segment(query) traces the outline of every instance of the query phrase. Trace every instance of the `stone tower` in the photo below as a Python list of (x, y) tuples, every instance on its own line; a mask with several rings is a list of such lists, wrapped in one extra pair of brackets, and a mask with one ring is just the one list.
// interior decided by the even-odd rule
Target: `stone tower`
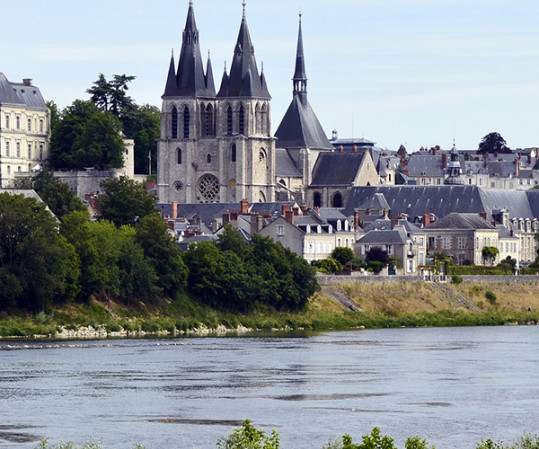
[(158, 195), (161, 202), (199, 203), (204, 202), (237, 202), (246, 197), (250, 202), (273, 201), (275, 196), (275, 140), (270, 133), (270, 96), (263, 73), (259, 75), (245, 14), (245, 1), (243, 7), (243, 16), (231, 66), (230, 73), (224, 72), (219, 92), (216, 94), (210, 58), (204, 71), (193, 5), (190, 0), (177, 71), (172, 56), (163, 99), (161, 127), (161, 136), (158, 147)]

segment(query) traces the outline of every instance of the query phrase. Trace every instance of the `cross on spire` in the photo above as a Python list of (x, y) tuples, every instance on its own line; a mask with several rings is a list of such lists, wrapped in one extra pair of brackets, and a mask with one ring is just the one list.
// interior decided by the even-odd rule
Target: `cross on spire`
[(246, 0), (243, 0), (243, 18), (247, 17), (246, 16)]

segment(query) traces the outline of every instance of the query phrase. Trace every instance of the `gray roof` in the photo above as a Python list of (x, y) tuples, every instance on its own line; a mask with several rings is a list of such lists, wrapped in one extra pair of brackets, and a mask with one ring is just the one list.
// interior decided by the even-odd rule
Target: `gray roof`
[(254, 52), (254, 48), (251, 39), (245, 15), (244, 16), (241, 23), (229, 76), (224, 72), (222, 83), (217, 97), (249, 97), (265, 99), (271, 99), (263, 72), (259, 75)]
[(265, 202), (253, 203), (251, 209), (250, 208), (251, 213), (258, 213), (264, 216), (268, 216), (269, 215), (273, 216), (280, 215), (282, 211), (282, 207), (285, 206), (296, 207), (298, 204), (292, 201), (286, 202)]
[(274, 136), (278, 138), (277, 146), (284, 148), (304, 148), (333, 150), (333, 147), (327, 137), (313, 109), (305, 97), (303, 102), (299, 95), (294, 95), (293, 99), (278, 128)]
[(407, 164), (408, 176), (415, 177), (425, 176), (430, 177), (440, 177), (444, 175), (444, 170), (442, 164), (442, 155), (436, 155), (420, 153), (411, 155)]
[(193, 5), (190, 2), (185, 28), (183, 32), (183, 38), (178, 68), (177, 73), (175, 73), (174, 58), (171, 58), (167, 80), (163, 97), (176, 96), (191, 96), (207, 98), (214, 98), (216, 94), (211, 66), (211, 64), (208, 57), (207, 72), (205, 76), (198, 37), (199, 33), (196, 24)]
[(275, 153), (276, 167), (275, 166), (276, 177), (293, 177), (302, 178), (302, 175), (297, 166), (295, 162), (292, 158), (287, 150), (283, 148), (277, 148)]
[(9, 81), (4, 74), (0, 72), (0, 105), (21, 105), (35, 109), (47, 109), (46, 103), (40, 92), (39, 88), (31, 84), (17, 83), (13, 83)]
[(402, 232), (398, 230), (371, 230), (357, 240), (357, 244), (370, 245), (385, 245), (406, 244), (406, 235)]
[(311, 186), (346, 186), (353, 185), (358, 174), (365, 152), (359, 152), (357, 153), (320, 153), (317, 159), (313, 172)]
[(421, 218), (424, 213), (430, 213), (440, 218), (453, 212), (479, 214), (482, 210), (486, 211), (489, 218), (495, 209), (505, 208), (509, 210), (510, 217), (534, 217), (539, 218), (539, 191), (519, 191), (488, 189), (482, 189), (476, 186), (406, 186), (378, 186), (356, 187), (352, 188), (344, 211), (345, 215), (349, 215), (362, 204), (378, 193), (382, 193), (387, 201), (390, 209), (390, 216), (393, 217), (400, 213), (408, 215), (410, 222), (417, 217)]
[[(240, 203), (195, 203), (183, 204), (179, 203), (177, 207), (177, 216), (191, 219), (200, 216), (204, 225), (211, 229), (213, 218), (222, 218), (222, 215), (226, 212), (230, 212), (233, 210), (240, 210)], [(171, 215), (172, 207), (170, 203), (160, 203), (155, 206), (160, 210), (163, 215)]]
[(383, 193), (376, 193), (373, 195), (368, 197), (358, 208), (360, 210), (365, 210), (369, 209), (374, 210), (389, 210), (390, 208), (388, 203)]
[(489, 229), (494, 230), (497, 228), (477, 214), (450, 213), (450, 214), (443, 217), (425, 228), (426, 230), (435, 229)]

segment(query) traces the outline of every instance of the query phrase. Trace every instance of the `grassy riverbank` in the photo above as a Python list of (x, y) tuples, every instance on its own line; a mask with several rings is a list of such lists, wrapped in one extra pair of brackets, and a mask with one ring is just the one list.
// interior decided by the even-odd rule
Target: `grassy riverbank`
[(222, 334), (232, 330), (242, 333), (251, 330), (296, 329), (316, 330), (395, 327), (535, 324), (539, 322), (539, 283), (509, 284), (502, 283), (485, 285), (466, 283), (445, 285), (421, 283), (350, 283), (323, 285), (322, 290), (313, 296), (302, 313), (282, 313), (265, 306), (259, 306), (254, 313), (247, 315), (227, 314), (199, 304), (185, 295), (175, 301), (164, 301), (158, 304), (144, 305), (135, 308), (112, 302), (105, 303), (94, 301), (84, 305), (72, 304), (35, 315), (19, 315), (14, 312), (0, 316), (0, 338), (16, 337), (79, 338), (134, 337), (148, 335), (176, 335), (185, 333), (204, 334)]

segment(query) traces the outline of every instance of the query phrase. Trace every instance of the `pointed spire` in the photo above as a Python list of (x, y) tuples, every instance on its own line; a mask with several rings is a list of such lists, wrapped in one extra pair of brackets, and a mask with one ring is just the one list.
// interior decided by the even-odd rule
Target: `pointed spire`
[(210, 55), (210, 51), (208, 49), (208, 56), (206, 70), (206, 74), (205, 78), (206, 82), (206, 88), (211, 91), (215, 93), (215, 86), (212, 67)]
[(203, 62), (201, 56), (199, 41), (199, 33), (197, 28), (192, 0), (190, 0), (186, 22), (183, 32), (182, 44), (176, 77), (176, 86), (172, 91), (169, 87), (170, 80), (167, 80), (167, 88), (164, 96), (182, 96), (212, 98), (215, 97), (215, 89), (208, 84), (209, 74), (204, 74)]
[(294, 95), (299, 95), (303, 103), (306, 101), (307, 87), (307, 79), (305, 67), (305, 62), (303, 45), (302, 30), (302, 15), (300, 11), (299, 16), (299, 27), (298, 34), (297, 49), (295, 71), (293, 79), (293, 89)]
[(174, 55), (173, 50), (172, 52), (168, 74), (165, 89), (165, 91), (163, 96), (167, 96), (174, 95), (175, 92), (177, 88), (175, 68)]
[[(251, 39), (247, 23), (245, 12), (246, 1), (243, 1), (243, 16), (237, 41), (235, 46), (233, 59), (229, 75), (229, 87), (226, 93), (220, 91), (219, 96), (238, 97), (253, 97), (257, 98), (270, 99), (271, 97), (267, 89), (262, 86), (258, 70), (254, 53), (254, 48)], [(247, 76), (251, 77), (250, 82), (244, 82)]]

